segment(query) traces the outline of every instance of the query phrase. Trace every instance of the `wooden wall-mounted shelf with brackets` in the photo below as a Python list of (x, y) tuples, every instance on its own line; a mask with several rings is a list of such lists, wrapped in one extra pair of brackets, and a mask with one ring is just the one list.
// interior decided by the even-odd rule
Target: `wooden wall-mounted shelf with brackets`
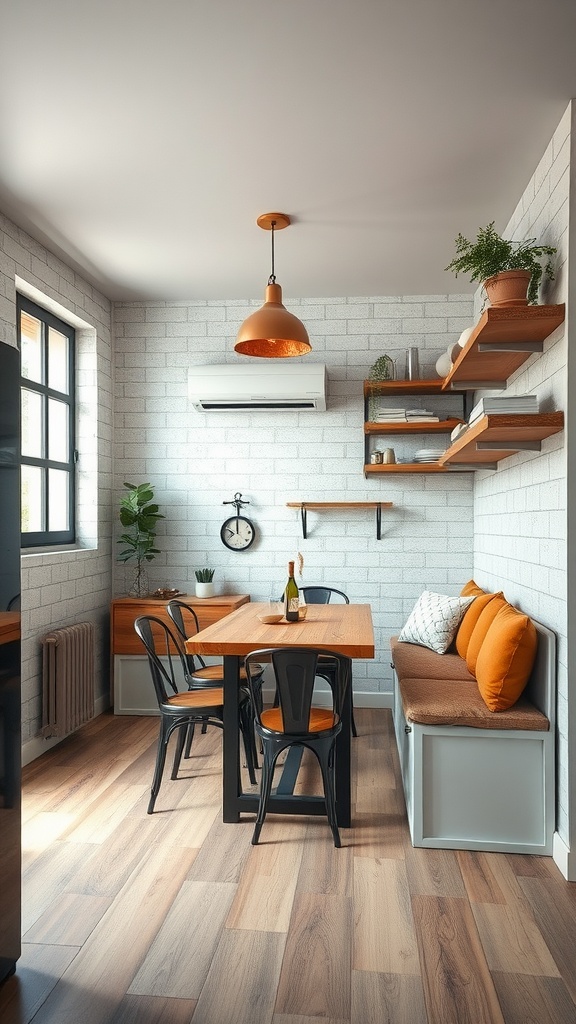
[(371, 501), (365, 502), (348, 502), (344, 501), (326, 502), (304, 502), (287, 502), (287, 507), (292, 508), (299, 509), (301, 514), (303, 538), (307, 539), (307, 510), (338, 509), (376, 509), (376, 536), (379, 541), (381, 538), (381, 512), (383, 508), (389, 508), (393, 507), (393, 502), (387, 502)]
[(496, 469), (496, 462), (522, 451), (540, 451), (542, 440), (562, 430), (564, 426), (564, 415), (561, 411), (542, 414), (517, 415), (511, 414), (488, 414), (481, 417), (461, 435), (456, 440), (439, 460), (441, 465), (446, 466), (464, 464), (477, 469)]
[(530, 305), (518, 307), (488, 307), (481, 316), (465, 346), (453, 365), (442, 386), (444, 390), (482, 389), (486, 388), (505, 389), (508, 378), (534, 353), (542, 352), (544, 340), (565, 320), (565, 304), (553, 305)]

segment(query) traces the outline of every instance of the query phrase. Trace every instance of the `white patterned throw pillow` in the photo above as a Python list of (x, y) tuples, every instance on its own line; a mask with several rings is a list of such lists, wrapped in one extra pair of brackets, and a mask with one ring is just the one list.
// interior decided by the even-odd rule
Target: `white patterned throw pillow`
[(454, 639), (458, 626), (464, 614), (474, 597), (452, 597), (425, 590), (416, 603), (406, 623), (399, 634), (398, 640), (426, 647), (440, 654), (445, 653)]

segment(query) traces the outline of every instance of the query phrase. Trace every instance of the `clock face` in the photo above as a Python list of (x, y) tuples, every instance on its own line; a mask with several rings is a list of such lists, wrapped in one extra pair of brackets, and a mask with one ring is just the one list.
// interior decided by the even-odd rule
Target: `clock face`
[(234, 516), (223, 522), (220, 533), (223, 544), (232, 550), (245, 550), (252, 544), (255, 538), (255, 530), (253, 525), (247, 518), (240, 516)]

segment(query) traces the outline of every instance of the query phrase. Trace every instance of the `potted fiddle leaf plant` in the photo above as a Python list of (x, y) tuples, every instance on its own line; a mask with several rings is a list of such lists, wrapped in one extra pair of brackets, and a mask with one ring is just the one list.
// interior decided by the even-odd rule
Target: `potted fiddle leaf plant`
[(550, 280), (554, 280), (554, 270), (549, 258), (544, 264), (543, 259), (555, 255), (557, 248), (536, 243), (536, 238), (515, 241), (502, 238), (495, 230), (494, 221), (479, 230), (475, 241), (470, 241), (459, 233), (455, 241), (456, 255), (444, 270), (452, 270), (457, 277), (459, 273), (468, 273), (470, 281), (481, 281), (492, 306), (514, 306), (537, 302), (540, 285), (543, 275)]
[(213, 581), (215, 569), (207, 568), (195, 570), (196, 584), (195, 588), (196, 596), (200, 598), (206, 598), (214, 596), (215, 590), (215, 585)]
[(154, 493), (150, 483), (134, 484), (125, 482), (124, 486), (128, 492), (121, 497), (119, 515), (120, 521), (125, 530), (118, 540), (117, 544), (123, 544), (124, 548), (116, 558), (123, 562), (135, 561), (136, 565), (132, 585), (129, 592), (131, 596), (142, 597), (148, 595), (148, 581), (144, 563), (151, 561), (160, 551), (155, 545), (156, 528), (158, 520), (166, 517), (159, 512), (159, 506), (153, 502)]

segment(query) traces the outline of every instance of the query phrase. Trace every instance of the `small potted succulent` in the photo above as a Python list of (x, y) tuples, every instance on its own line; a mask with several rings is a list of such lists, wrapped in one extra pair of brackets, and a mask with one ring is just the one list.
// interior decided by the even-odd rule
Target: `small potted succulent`
[(478, 230), (476, 241), (472, 242), (459, 233), (455, 241), (456, 255), (444, 270), (452, 270), (456, 276), (460, 273), (468, 273), (471, 281), (482, 282), (491, 305), (500, 307), (524, 305), (537, 302), (540, 283), (543, 275), (550, 280), (555, 279), (550, 259), (543, 265), (542, 258), (553, 256), (557, 251), (555, 247), (536, 244), (535, 237), (519, 241), (503, 239), (494, 229), (494, 221), (484, 228)]
[(195, 570), (196, 581), (195, 590), (196, 596), (200, 598), (208, 598), (214, 596), (215, 590), (215, 586), (213, 579), (215, 573), (215, 569), (206, 568)]

